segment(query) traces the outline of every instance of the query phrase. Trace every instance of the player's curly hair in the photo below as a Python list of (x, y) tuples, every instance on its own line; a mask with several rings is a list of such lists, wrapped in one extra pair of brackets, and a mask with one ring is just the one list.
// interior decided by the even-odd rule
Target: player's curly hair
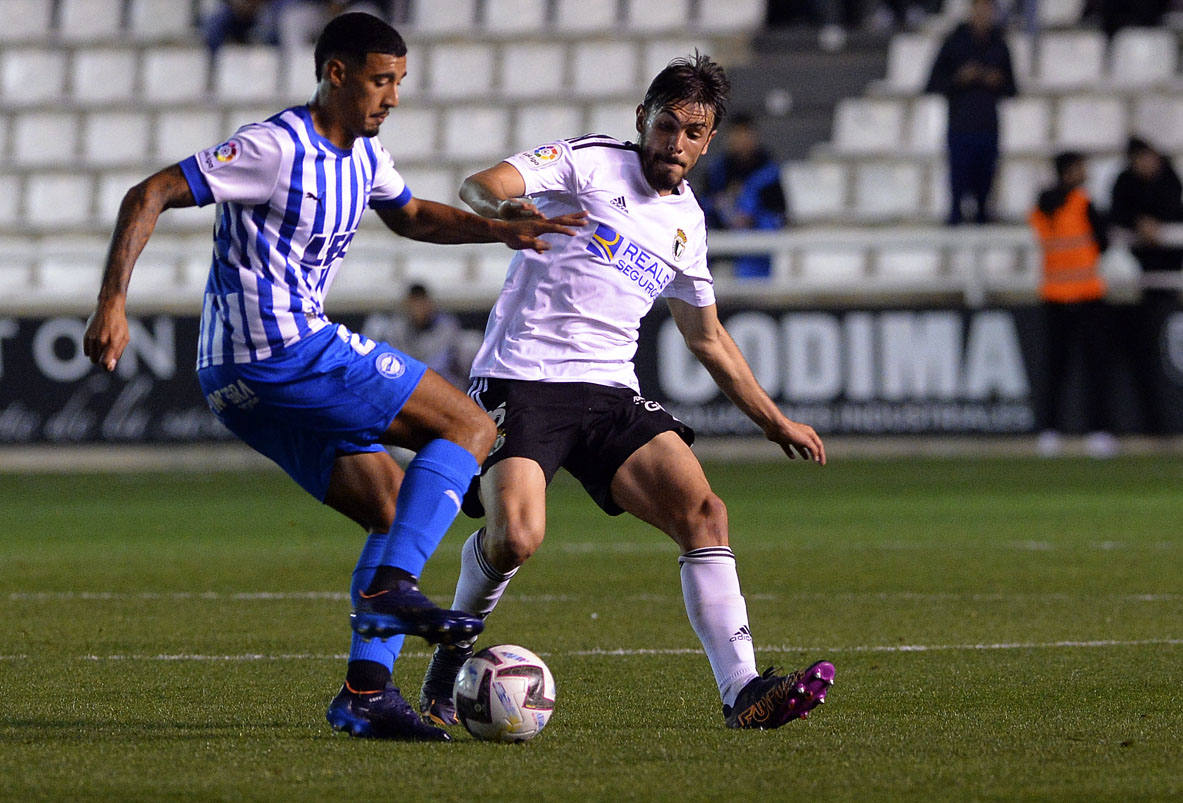
[(647, 114), (657, 109), (663, 109), (689, 102), (701, 104), (714, 110), (713, 126), (717, 128), (726, 115), (730, 89), (730, 83), (723, 68), (708, 56), (696, 50), (692, 56), (674, 59), (654, 78), (647, 90), (642, 104)]
[(400, 34), (391, 26), (379, 18), (363, 12), (350, 12), (336, 16), (326, 24), (315, 45), (314, 60), (317, 80), (320, 80), (325, 63), (332, 58), (340, 58), (353, 67), (364, 65), (368, 53), (381, 53), (401, 57), (407, 55), (407, 46)]

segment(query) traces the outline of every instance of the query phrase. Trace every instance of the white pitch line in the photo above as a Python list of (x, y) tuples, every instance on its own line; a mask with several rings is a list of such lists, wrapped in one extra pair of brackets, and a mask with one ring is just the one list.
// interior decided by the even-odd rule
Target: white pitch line
[[(1003, 602), (1096, 600), (1114, 600), (1136, 602), (1171, 602), (1183, 600), (1183, 593), (1138, 593), (1095, 596), (1057, 592), (1035, 593), (870, 592), (820, 592), (772, 593), (756, 592), (744, 594), (747, 599), (759, 601), (792, 600), (903, 601), (937, 602), (942, 601)], [(303, 600), (348, 601), (349, 594), (337, 591), (241, 592), (113, 592), (106, 591), (75, 592), (36, 591), (32, 592), (11, 592), (6, 595), (7, 601), (100, 601), (156, 600), (255, 601), (280, 601)], [(594, 602), (593, 597), (574, 594), (511, 594), (504, 596), (505, 601), (532, 603)], [(681, 595), (670, 594), (639, 593), (618, 598), (630, 602), (658, 602), (681, 601)]]
[[(1183, 638), (1134, 640), (1067, 640), (1044, 642), (1011, 642), (968, 644), (861, 645), (818, 647), (794, 645), (772, 645), (759, 647), (759, 652), (829, 654), (860, 653), (902, 653), (960, 651), (978, 651), (1121, 648), (1151, 646), (1183, 646)], [(125, 654), (79, 656), (78, 660), (97, 662), (206, 662), (223, 663), (277, 661), (345, 661), (349, 656), (345, 654), (293, 653), (272, 655), (251, 653), (232, 655), (182, 654), (147, 655)], [(542, 656), (577, 657), (619, 657), (701, 655), (701, 648), (630, 648), (573, 650), (540, 652)], [(14, 661), (29, 660), (28, 654), (0, 655), (0, 661)], [(401, 657), (424, 658), (431, 656), (429, 652), (407, 651)]]

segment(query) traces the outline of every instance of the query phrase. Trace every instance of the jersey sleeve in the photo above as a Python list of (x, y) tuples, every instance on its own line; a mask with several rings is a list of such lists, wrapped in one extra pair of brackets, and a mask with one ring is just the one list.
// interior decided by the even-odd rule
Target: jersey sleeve
[(374, 177), (368, 206), (374, 209), (400, 208), (410, 201), (412, 194), (405, 181), (394, 165), (391, 155), (376, 138), (366, 139), (366, 147), (374, 166)]
[(270, 199), (279, 177), (282, 154), (276, 137), (262, 125), (252, 124), (239, 129), (231, 138), (216, 146), (203, 150), (179, 163), (199, 207), (212, 203), (235, 202), (250, 205), (264, 203)]
[(686, 256), (690, 258), (685, 268), (676, 272), (675, 276), (661, 293), (663, 298), (675, 298), (696, 307), (705, 307), (716, 303), (713, 281), (713, 277), (708, 268), (707, 256), (706, 230), (704, 225), (694, 231), (694, 241), (699, 244)]
[(577, 190), (576, 168), (574, 163), (573, 152), (567, 143), (560, 141), (550, 143), (519, 153), (504, 160), (515, 167), (522, 175), (526, 188), (525, 195), (534, 195), (546, 192), (566, 191), (574, 194)]

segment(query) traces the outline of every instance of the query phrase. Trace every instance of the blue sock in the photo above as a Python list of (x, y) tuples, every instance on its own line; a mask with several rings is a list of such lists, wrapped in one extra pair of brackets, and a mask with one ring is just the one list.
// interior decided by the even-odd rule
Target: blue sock
[[(367, 588), (386, 550), (388, 533), (370, 534), (365, 544), (352, 577), (351, 596), (354, 606), (359, 602), (359, 592)], [(391, 670), (399, 654), (405, 637), (400, 634), (384, 640), (376, 639), (366, 642), (353, 633), (349, 656), (350, 661), (369, 661), (380, 664)]]
[(447, 440), (437, 439), (428, 443), (408, 465), (397, 500), (395, 516), (381, 564), (402, 569), (417, 578), (459, 512), (461, 501), (472, 479), (479, 471), (479, 464), (467, 450)]

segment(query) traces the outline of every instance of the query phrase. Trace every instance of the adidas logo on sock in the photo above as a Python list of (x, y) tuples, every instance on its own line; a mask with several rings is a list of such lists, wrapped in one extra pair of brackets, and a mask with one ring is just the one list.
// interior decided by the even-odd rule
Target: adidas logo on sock
[(624, 196), (620, 196), (611, 200), (610, 204), (619, 209), (627, 213), (628, 211), (626, 203)]
[(736, 631), (734, 635), (730, 638), (730, 642), (743, 641), (743, 640), (752, 641), (752, 636), (748, 625), (743, 625), (740, 629)]

